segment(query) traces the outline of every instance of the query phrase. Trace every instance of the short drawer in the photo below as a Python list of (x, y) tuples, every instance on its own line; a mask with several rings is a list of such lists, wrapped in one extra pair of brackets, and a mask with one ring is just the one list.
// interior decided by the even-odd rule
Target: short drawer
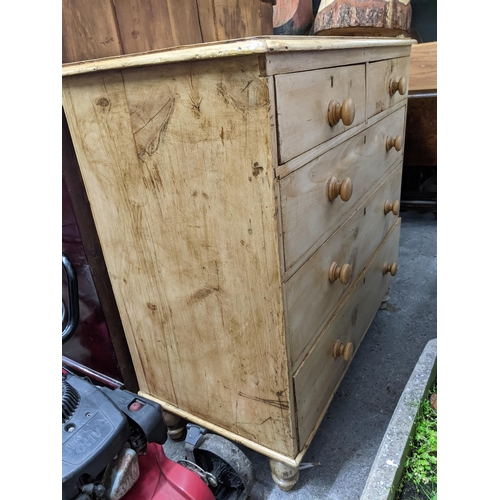
[(283, 163), (343, 132), (348, 128), (365, 122), (365, 65), (349, 66), (275, 76), (279, 154), (279, 163)]
[(385, 110), (407, 98), (408, 94), (408, 85), (410, 62), (410, 57), (400, 58), (376, 62), (367, 64), (367, 101), (366, 105), (367, 119)]
[(349, 291), (357, 276), (363, 269), (393, 225), (399, 213), (399, 203), (401, 187), (402, 163), (399, 163), (376, 191), (366, 201), (313, 255), (284, 285), (286, 301), (287, 319), (287, 329), (289, 333), (292, 367), (299, 363), (303, 356), (339, 305), (342, 299)]
[(304, 446), (330, 401), (372, 321), (393, 279), (391, 272), (386, 270), (398, 259), (400, 224), (399, 218), (364, 273), (360, 275), (352, 292), (346, 299), (341, 308), (335, 316), (294, 376), (294, 386), (298, 418), (299, 450)]
[[(367, 195), (374, 189), (378, 182), (394, 163), (403, 157), (405, 106), (375, 124), (366, 130), (341, 144), (290, 174), (280, 181), (280, 191), (282, 210), (282, 221), (285, 270), (293, 273), (293, 268), (298, 268), (315, 250), (324, 241), (349, 217)], [(387, 142), (393, 139), (397, 143), (387, 151)], [(332, 186), (339, 186), (338, 193), (333, 192)]]

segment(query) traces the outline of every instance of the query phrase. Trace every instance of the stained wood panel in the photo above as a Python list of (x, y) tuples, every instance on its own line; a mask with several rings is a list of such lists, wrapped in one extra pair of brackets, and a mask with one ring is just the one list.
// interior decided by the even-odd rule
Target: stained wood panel
[(120, 38), (120, 34), (116, 22), (113, 4), (112, 0), (105, 0), (98, 2), (89, 2), (85, 0), (62, 0), (62, 62), (64, 63), (115, 56), (123, 54)]
[(437, 91), (437, 42), (429, 42), (412, 45), (410, 60), (409, 87), (409, 92), (422, 91)]
[(219, 41), (251, 36), (266, 35), (273, 35), (272, 20), (272, 0), (248, 0), (198, 0), (199, 18), (204, 42)]
[(63, 63), (103, 58), (116, 55), (138, 53), (178, 46), (273, 34), (272, 0), (186, 0), (181, 2), (174, 0), (105, 0), (101, 2), (90, 2), (83, 0), (63, 0), (62, 9), (62, 29)]
[(184, 0), (180, 2), (173, 0), (114, 0), (114, 4), (118, 25), (121, 35), (124, 53), (128, 54), (142, 52), (169, 47), (203, 42), (202, 32), (198, 15), (198, 5), (197, 0)]

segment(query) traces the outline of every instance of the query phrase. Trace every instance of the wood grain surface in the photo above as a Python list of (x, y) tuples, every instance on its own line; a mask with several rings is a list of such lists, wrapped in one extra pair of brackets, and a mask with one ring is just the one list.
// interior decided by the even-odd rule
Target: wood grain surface
[[(354, 126), (365, 121), (365, 64), (350, 66), (275, 76), (278, 128), (279, 162), (283, 163), (321, 143), (346, 131), (350, 126)], [(329, 102), (334, 100), (342, 105), (348, 98), (352, 99), (354, 111), (354, 120), (350, 125), (346, 125), (341, 121), (332, 127), (328, 121)]]
[[(393, 149), (387, 153), (385, 144), (388, 135), (404, 134), (405, 107), (400, 109), (357, 135), (318, 157), (281, 180), (281, 191), (285, 262), (286, 272), (292, 273), (345, 221), (368, 194), (373, 191), (384, 174), (404, 154)], [(327, 194), (327, 184), (332, 175), (341, 180), (348, 178), (352, 181), (352, 197), (346, 202), (339, 198), (329, 202)]]
[(437, 91), (437, 42), (429, 42), (412, 45), (410, 60), (409, 87), (409, 92), (424, 91)]
[[(350, 39), (323, 37), (256, 37), (65, 65), (63, 69), (63, 104), (108, 272), (136, 372), (140, 392), (160, 402), (165, 410), (209, 428), (291, 467), (299, 464), (345, 370), (332, 371), (331, 356), (317, 349), (321, 342), (344, 349), (334, 362), (347, 363), (369, 325), (393, 275), (381, 273), (384, 261), (396, 262), (398, 235), (393, 230), (384, 251), (370, 259), (397, 215), (383, 213), (387, 200), (396, 201), (398, 176), (376, 190), (393, 169), (400, 169), (404, 150), (386, 149), (388, 135), (403, 138), (407, 95), (379, 104), (380, 98), (363, 85), (389, 87), (389, 78), (408, 66), (411, 41), (395, 39)], [(360, 120), (338, 134), (307, 142), (301, 138), (309, 133), (304, 102), (311, 98), (311, 81), (321, 84), (321, 114), (328, 130), (329, 93), (337, 80), (348, 90), (338, 101), (361, 94)], [(280, 136), (288, 126), (298, 129), (297, 141), (303, 141), (289, 162), (279, 165)], [(365, 95), (373, 98), (375, 113), (369, 118), (363, 110)], [(339, 197), (328, 185), (333, 175), (342, 182)], [(320, 274), (333, 296), (315, 288)], [(330, 279), (333, 260), (339, 260), (338, 280)]]
[(179, 46), (273, 34), (272, 0), (186, 0), (181, 2), (173, 0), (105, 0), (100, 2), (83, 0), (63, 0), (62, 9), (62, 39), (63, 63), (104, 58), (124, 54), (131, 54), (169, 48)]
[(356, 352), (378, 309), (381, 302), (393, 279), (390, 273), (383, 275), (382, 270), (385, 261), (397, 261), (399, 250), (400, 219), (398, 218), (368, 265), (366, 271), (360, 275), (351, 294), (346, 298), (338, 313), (333, 318), (300, 367), (294, 378), (294, 382), (297, 405), (300, 448), (311, 440), (322, 414), (326, 411), (341, 380), (350, 363), (342, 357), (333, 358), (333, 349), (338, 338), (342, 343), (352, 342)]
[(113, 0), (105, 0), (98, 2), (89, 2), (85, 0), (62, 0), (62, 63), (104, 58), (122, 55), (123, 51), (118, 27), (116, 21), (113, 4)]
[(391, 95), (390, 88), (391, 81), (398, 81), (404, 77), (408, 83), (410, 61), (410, 57), (402, 57), (396, 59), (369, 63), (367, 67), (367, 100), (366, 107), (367, 117), (369, 118), (398, 103), (407, 99), (408, 90), (402, 95), (398, 92)]
[(293, 458), (297, 451), (291, 419), (291, 401), (285, 345), (270, 141), (267, 80), (258, 77), (257, 58), (232, 60), (113, 71), (64, 79), (64, 104), (111, 280), (142, 391)]
[[(400, 199), (402, 170), (400, 162), (381, 183), (378, 188), (352, 215), (285, 284), (287, 321), (292, 366), (297, 366), (333, 313), (339, 306), (343, 298), (350, 292), (351, 286), (372, 256), (394, 222), (396, 216), (384, 214), (384, 202), (388, 199)], [(341, 265), (346, 263), (350, 266), (352, 274), (350, 282), (344, 285), (338, 280), (331, 284), (328, 279), (328, 272), (330, 265), (334, 261)]]

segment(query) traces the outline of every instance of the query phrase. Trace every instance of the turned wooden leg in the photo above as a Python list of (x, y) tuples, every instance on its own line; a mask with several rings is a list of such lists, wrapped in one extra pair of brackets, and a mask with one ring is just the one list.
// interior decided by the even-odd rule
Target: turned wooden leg
[(300, 472), (298, 467), (294, 467), (276, 460), (270, 459), (269, 461), (273, 480), (282, 491), (288, 491), (292, 489), (299, 479)]
[(163, 419), (167, 428), (168, 437), (174, 441), (178, 441), (183, 439), (185, 432), (186, 425), (186, 421), (178, 416), (172, 413), (163, 410)]

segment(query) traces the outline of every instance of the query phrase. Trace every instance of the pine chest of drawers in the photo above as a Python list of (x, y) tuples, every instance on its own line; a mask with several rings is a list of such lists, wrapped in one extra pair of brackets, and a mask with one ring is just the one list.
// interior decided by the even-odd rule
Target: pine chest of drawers
[(169, 415), (182, 417), (269, 456), (274, 479), (282, 489), (290, 489), (298, 478), (298, 466), (344, 374), (385, 295), (397, 269), (400, 221), (398, 217), (411, 39), (309, 37), (262, 37), (63, 65), (63, 105), (142, 395), (160, 402)]

